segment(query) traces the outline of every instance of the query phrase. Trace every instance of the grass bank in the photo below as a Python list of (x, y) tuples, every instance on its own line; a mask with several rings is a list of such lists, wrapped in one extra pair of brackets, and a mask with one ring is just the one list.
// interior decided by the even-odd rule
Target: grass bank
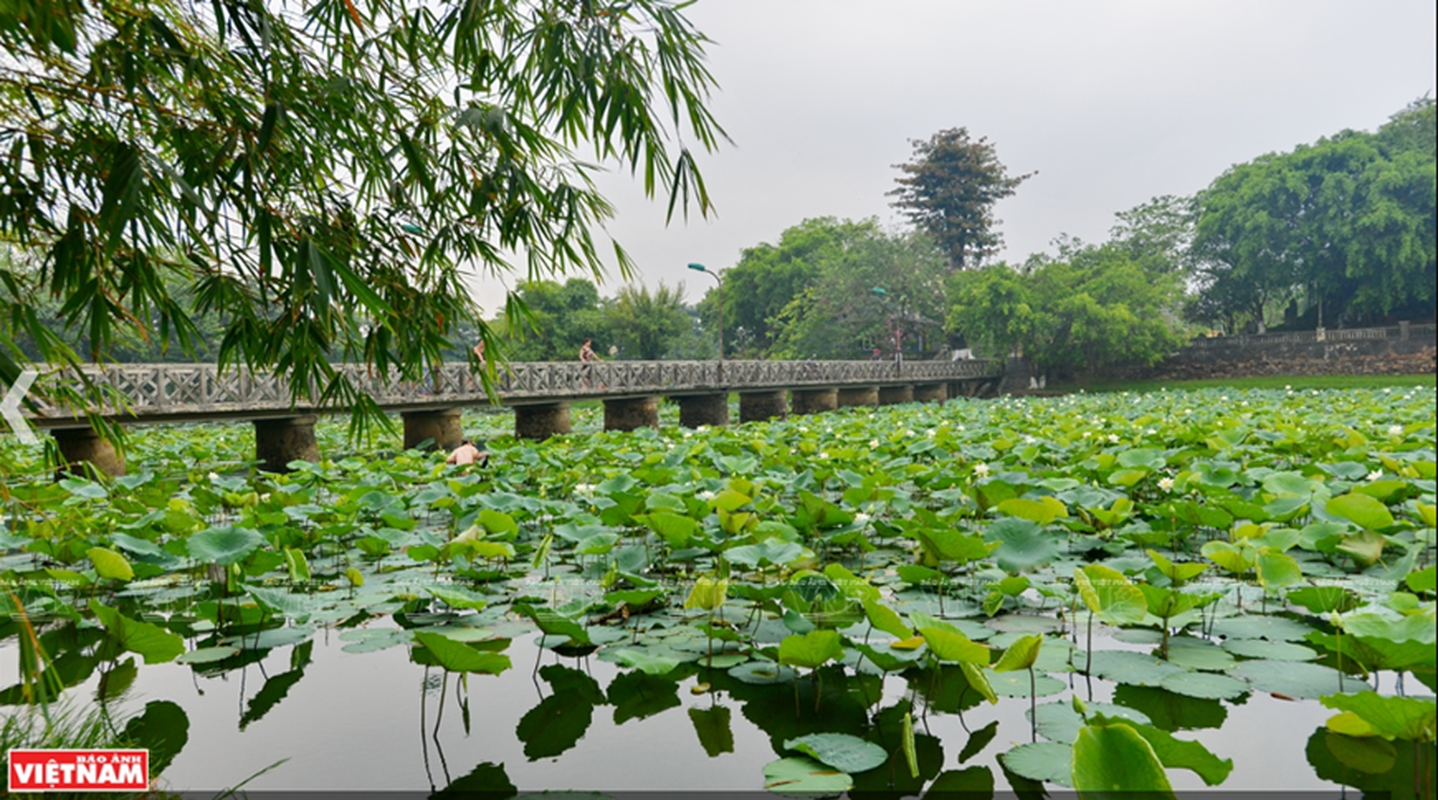
[(1146, 392), (1164, 389), (1199, 389), (1220, 387), (1238, 389), (1351, 389), (1418, 386), (1434, 388), (1438, 383), (1438, 376), (1431, 374), (1412, 375), (1335, 375), (1238, 377), (1230, 378), (1178, 381), (1172, 380), (1098, 381), (1085, 386), (1060, 387), (1072, 391), (1083, 390), (1090, 393), (1127, 391), (1132, 392)]

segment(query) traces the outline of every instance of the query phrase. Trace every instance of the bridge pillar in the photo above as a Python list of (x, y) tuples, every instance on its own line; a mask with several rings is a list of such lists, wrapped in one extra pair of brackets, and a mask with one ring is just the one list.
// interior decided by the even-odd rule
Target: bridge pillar
[(774, 390), (755, 392), (741, 392), (739, 397), (740, 401), (740, 422), (764, 421), (771, 419), (784, 419), (787, 414), (787, 404), (784, 390)]
[(404, 448), (408, 450), (417, 447), (428, 439), (433, 441), (428, 449), (455, 450), (464, 439), (460, 409), (444, 409), (442, 410), (402, 412), (404, 431)]
[(889, 405), (912, 402), (914, 401), (914, 386), (910, 384), (901, 385), (881, 386), (878, 391), (878, 405)]
[(974, 382), (950, 381), (947, 385), (947, 394), (948, 398), (955, 398), (972, 396), (973, 390), (972, 386)]
[(835, 410), (838, 406), (838, 390), (833, 387), (823, 389), (799, 390), (791, 390), (791, 412), (796, 415), (805, 415)]
[(553, 403), (533, 404), (514, 406), (516, 438), (543, 440), (555, 435), (569, 434), (571, 430), (570, 403), (566, 401)]
[(948, 387), (946, 383), (915, 384), (913, 388), (913, 400), (919, 402), (937, 402), (941, 404), (948, 399)]
[(257, 459), (261, 462), (260, 469), (275, 473), (289, 473), (288, 463), (296, 460), (319, 462), (320, 455), (314, 432), (316, 417), (312, 415), (254, 420)]
[(113, 476), (122, 476), (126, 474), (126, 463), (123, 455), (116, 450), (111, 442), (101, 437), (92, 427), (53, 429), (51, 433), (55, 440), (63, 462), (62, 473), (81, 473), (80, 463), (88, 463), (98, 471)]
[(674, 398), (680, 406), (680, 424), (685, 427), (696, 428), (702, 425), (715, 426), (728, 426), (729, 420), (728, 393), (724, 392), (711, 394), (678, 396)]
[(842, 387), (837, 390), (836, 401), (838, 407), (875, 406), (879, 404), (879, 389), (876, 385), (867, 387)]
[(604, 430), (630, 431), (642, 427), (658, 427), (657, 397), (653, 396), (608, 399), (604, 399)]

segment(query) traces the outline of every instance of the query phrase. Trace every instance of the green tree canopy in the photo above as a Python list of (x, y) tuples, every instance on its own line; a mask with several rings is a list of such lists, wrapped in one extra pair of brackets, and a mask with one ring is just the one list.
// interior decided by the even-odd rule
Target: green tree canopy
[(1348, 131), (1287, 153), (1266, 155), (1228, 170), (1199, 195), (1197, 234), (1194, 243), (1200, 299), (1195, 309), (1200, 316), (1235, 323), (1247, 318), (1260, 327), (1273, 310), (1299, 301), (1322, 313), (1323, 323), (1373, 321), (1396, 315), (1431, 317), (1438, 274), (1435, 268), (1435, 153), (1433, 101), (1424, 98), (1397, 115), (1376, 134)]
[[(877, 224), (870, 221), (856, 223), (827, 217), (807, 219), (783, 231), (777, 244), (763, 243), (744, 250), (738, 263), (724, 271), (723, 310), (722, 321), (726, 331), (726, 351), (748, 355), (767, 355), (782, 333), (775, 324), (781, 311), (816, 279), (823, 265), (835, 259), (862, 238), (871, 235)], [(714, 329), (719, 293), (711, 288), (700, 305), (705, 328)]]
[(523, 282), (517, 288), (515, 294), (519, 302), (511, 313), (524, 315), (515, 319), (501, 318), (502, 327), (509, 333), (502, 341), (511, 358), (518, 361), (574, 361), (585, 338), (592, 338), (597, 352), (611, 345), (607, 323), (597, 287), (591, 281), (580, 278), (570, 278), (563, 284), (547, 280)]
[(661, 283), (653, 293), (647, 287), (630, 285), (623, 288), (604, 310), (608, 331), (623, 357), (645, 360), (657, 360), (678, 355), (694, 336), (694, 320), (687, 311), (683, 299), (683, 285), (671, 288)]
[(890, 233), (882, 230), (873, 219), (862, 222), (862, 233), (842, 249), (832, 251), (815, 264), (817, 271), (811, 282), (779, 313), (780, 335), (773, 352), (778, 358), (865, 359), (876, 345), (889, 357), (895, 348), (894, 330), (901, 331), (900, 342), (908, 353), (920, 354), (943, 342), (943, 320), (946, 309), (944, 278), (947, 269), (944, 255), (926, 234), (915, 232)]
[(1176, 273), (1149, 270), (1130, 256), (1121, 240), (1098, 246), (1070, 242), (1061, 260), (1038, 256), (1019, 269), (1000, 263), (976, 271), (957, 273), (950, 278), (950, 325), (989, 355), (1003, 356), (1017, 349), (1040, 370), (1083, 365), (1091, 375), (1104, 366), (1128, 362), (1153, 364), (1184, 342), (1175, 312), (1182, 293), (1182, 277)]
[(895, 181), (901, 185), (887, 194), (898, 196), (892, 205), (901, 209), (916, 227), (929, 233), (947, 254), (952, 267), (960, 270), (977, 265), (1000, 246), (1002, 238), (994, 229), (997, 223), (993, 216), (993, 206), (997, 201), (1013, 194), (1018, 185), (1036, 173), (1010, 177), (987, 138), (971, 139), (966, 128), (940, 130), (927, 140), (910, 140), (913, 150), (912, 161), (895, 166), (905, 174)]
[[(302, 398), (314, 380), (321, 401), (356, 406), (358, 422), (378, 414), (371, 400), (330, 366), (331, 357), (398, 367), (412, 380), (440, 356), (461, 322), (492, 338), (461, 277), (463, 272), (504, 273), (519, 252), (528, 279), (602, 269), (592, 228), (612, 211), (571, 149), (581, 147), (641, 174), (647, 192), (668, 192), (670, 208), (710, 205), (688, 150), (673, 151), (667, 136), (688, 130), (692, 142), (712, 150), (724, 135), (704, 105), (713, 82), (703, 62), (704, 38), (668, 0), (429, 2), (405, 0), (187, 3), (170, 0), (27, 1), (0, 4), (0, 39), (6, 54), (0, 85), (0, 237), (37, 259), (39, 270), (0, 272), (0, 378), (13, 382), (25, 359), (15, 337), (28, 332), (47, 360), (75, 358), (21, 302), (34, 294), (59, 298), (65, 325), (86, 331), (92, 358), (105, 358), (122, 327), (194, 344), (196, 314), (219, 313), (226, 321), (218, 362), (284, 373)], [(193, 303), (181, 302), (169, 277), (194, 286)], [(628, 258), (618, 249), (621, 273), (630, 273)]]

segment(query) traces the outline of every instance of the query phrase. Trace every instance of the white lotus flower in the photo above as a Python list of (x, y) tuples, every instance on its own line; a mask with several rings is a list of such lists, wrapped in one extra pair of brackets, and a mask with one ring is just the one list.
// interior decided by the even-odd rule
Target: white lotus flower
[(990, 470), (987, 464), (983, 462), (980, 462), (975, 465), (974, 470), (975, 474), (981, 478), (989, 476)]
[(926, 435), (931, 438), (936, 435), (936, 429), (931, 428), (926, 431)]
[(867, 524), (871, 518), (869, 514), (862, 512), (857, 512), (854, 516), (854, 522), (861, 524)]
[(1083, 431), (1082, 434), (1082, 438), (1088, 438), (1092, 435), (1090, 431)]
[(829, 454), (825, 451), (818, 452), (818, 459), (825, 460), (829, 458)]
[(1388, 432), (1389, 436), (1399, 437), (1403, 435), (1405, 431), (1404, 426), (1396, 424), (1389, 427)]
[(1370, 482), (1379, 480), (1383, 475), (1382, 470), (1373, 470), (1366, 476), (1366, 480)]
[(879, 440), (875, 439), (871, 439), (869, 443), (869, 448), (879, 448), (880, 444)]
[(210, 472), (208, 475), (208, 480), (212, 482), (217, 481), (221, 478), (216, 472)]
[(959, 424), (958, 426), (957, 424), (957, 430), (958, 430), (962, 431), (966, 429), (964, 425), (963, 424)]
[(1027, 444), (1034, 444), (1036, 441), (1035, 437), (1030, 435), (1024, 437), (1024, 442)]
[(706, 502), (713, 499), (716, 495), (715, 492), (708, 490), (702, 490), (696, 494), (696, 497)]
[(1166, 477), (1159, 480), (1158, 483), (1159, 488), (1166, 492), (1172, 491), (1174, 484), (1174, 479)]
[(592, 494), (597, 488), (595, 484), (582, 483), (577, 485), (573, 488), (575, 492), (581, 494)]
[(1226, 394), (1220, 397), (1220, 401), (1226, 402), (1230, 399), (1229, 398)]
[(1106, 439), (1111, 443), (1117, 443), (1120, 441), (1120, 437), (1115, 434), (1109, 434)]

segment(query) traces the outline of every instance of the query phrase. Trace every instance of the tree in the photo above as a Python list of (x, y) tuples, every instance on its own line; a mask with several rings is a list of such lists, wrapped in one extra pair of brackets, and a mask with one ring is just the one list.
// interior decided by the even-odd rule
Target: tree
[(1432, 130), (1433, 103), (1418, 103), (1396, 116), (1376, 134), (1346, 131), (1287, 153), (1266, 155), (1228, 170), (1199, 195), (1197, 233), (1194, 243), (1200, 291), (1199, 313), (1214, 318), (1246, 317), (1260, 330), (1272, 313), (1302, 300), (1316, 323), (1377, 321), (1397, 314), (1431, 316), (1438, 273), (1435, 269), (1435, 142), (1421, 137)]
[(1040, 371), (1081, 366), (1092, 376), (1105, 366), (1131, 362), (1152, 364), (1183, 344), (1182, 330), (1173, 311), (1182, 292), (1182, 280), (1178, 274), (1151, 271), (1129, 256), (1121, 241), (1097, 246), (1070, 241), (1059, 260), (1037, 255), (1019, 269), (1000, 263), (979, 270), (955, 274), (950, 279), (950, 325), (992, 355), (1003, 356), (1017, 349)]
[(897, 328), (901, 333), (900, 343), (910, 352), (917, 353), (942, 340), (946, 304), (943, 279), (946, 259), (927, 235), (919, 232), (885, 233), (873, 219), (863, 222), (862, 235), (815, 264), (818, 273), (807, 287), (793, 298), (776, 319), (779, 336), (772, 354), (787, 358), (865, 359), (875, 345), (891, 354), (896, 344), (892, 335)]
[(646, 286), (625, 286), (604, 310), (604, 315), (610, 335), (626, 356), (643, 360), (657, 360), (675, 355), (680, 345), (693, 335), (692, 319), (686, 311), (683, 301), (683, 285), (671, 289), (661, 282), (652, 294)]
[(500, 327), (509, 333), (502, 340), (509, 355), (516, 361), (562, 361), (575, 359), (585, 337), (595, 339), (597, 351), (608, 345), (607, 322), (597, 288), (592, 282), (581, 278), (571, 278), (562, 285), (554, 281), (532, 281), (521, 283), (516, 289), (517, 309), (509, 313), (524, 315), (518, 319), (502, 316)]
[[(219, 313), (227, 320), (217, 361), (286, 374), (296, 398), (352, 406), (359, 424), (381, 418), (372, 400), (331, 366), (331, 357), (397, 368), (412, 381), (442, 355), (457, 324), (493, 339), (462, 278), (467, 269), (490, 275), (510, 270), (506, 254), (521, 252), (530, 281), (577, 270), (597, 275), (602, 267), (591, 229), (612, 212), (571, 150), (579, 145), (642, 174), (647, 192), (668, 191), (669, 209), (711, 206), (688, 149), (672, 154), (665, 130), (687, 128), (700, 146), (712, 150), (724, 135), (704, 105), (713, 82), (703, 62), (704, 38), (668, 0), (435, 2), (321, 0), (301, 5), (228, 0), (197, 4), (158, 0), (24, 1), (0, 5), (0, 40), (6, 51), (0, 82), (0, 237), (39, 259), (40, 270), (0, 272), (0, 379), (14, 381), (25, 360), (15, 337), (27, 332), (48, 361), (79, 358), (16, 299), (45, 294), (61, 300), (65, 326), (86, 330), (93, 360), (107, 358), (120, 328), (194, 347), (198, 314)], [(194, 286), (194, 303), (181, 303), (166, 276)], [(622, 274), (632, 266), (616, 246)]]
[(910, 140), (914, 154), (910, 162), (894, 166), (905, 174), (896, 180), (900, 187), (888, 193), (899, 198), (891, 204), (901, 209), (915, 226), (929, 233), (947, 254), (952, 268), (958, 271), (976, 265), (1000, 246), (1002, 239), (996, 231), (992, 208), (997, 201), (1014, 193), (1017, 186), (1037, 172), (1011, 177), (997, 157), (995, 147), (984, 137), (971, 141), (967, 128), (941, 130), (928, 140)]
[[(872, 234), (877, 225), (872, 220), (859, 223), (827, 217), (807, 219), (783, 231), (777, 244), (765, 242), (744, 250), (738, 263), (724, 271), (723, 314), (722, 322), (726, 331), (726, 351), (766, 356), (777, 342), (780, 332), (776, 325), (779, 314), (818, 277), (822, 265), (837, 257), (860, 239)], [(699, 305), (706, 329), (714, 328), (719, 293), (711, 288)]]

